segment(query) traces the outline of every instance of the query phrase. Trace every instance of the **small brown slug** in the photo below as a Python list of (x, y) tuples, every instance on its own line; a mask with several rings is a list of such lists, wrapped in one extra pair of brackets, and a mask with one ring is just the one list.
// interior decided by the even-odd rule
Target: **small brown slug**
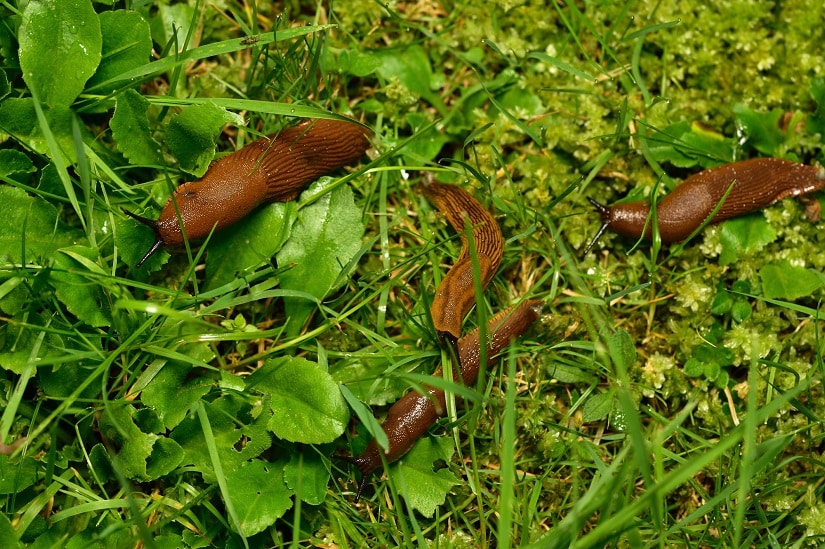
[(163, 208), (158, 219), (154, 221), (127, 211), (128, 215), (153, 228), (157, 239), (149, 250), (137, 264), (138, 268), (163, 246), (182, 246), (185, 238), (192, 241), (204, 238), (213, 230), (219, 231), (237, 222), (259, 206), (266, 203), (293, 200), (310, 183), (323, 175), (361, 158), (369, 146), (370, 131), (359, 124), (339, 120), (313, 119), (258, 140), (212, 163), (203, 177), (198, 181), (186, 183), (178, 187)]
[[(389, 450), (384, 453), (384, 459), (389, 463), (397, 460), (407, 453), (437, 419), (446, 416), (446, 396), (443, 390), (427, 386), (424, 394), (413, 391), (406, 394), (391, 407), (382, 426), (389, 440)], [(504, 311), (491, 318), (488, 323), (487, 357), (489, 366), (509, 346), (510, 342), (522, 335), (540, 315), (543, 302), (539, 300), (528, 300), (515, 307)], [(454, 380), (465, 385), (474, 385), (479, 373), (481, 352), (479, 330), (475, 329), (457, 341), (458, 353), (460, 367), (455, 371)], [(369, 476), (382, 465), (381, 451), (374, 439), (359, 456), (348, 460), (356, 465), (362, 475), (357, 494), (359, 498)], [(443, 376), (440, 368), (432, 376), (439, 378)]]
[(504, 241), (499, 225), (491, 214), (473, 197), (467, 191), (455, 185), (428, 182), (423, 185), (423, 192), (430, 202), (447, 217), (448, 221), (455, 231), (461, 235), (462, 250), (458, 259), (442, 280), (437, 289), (431, 305), (431, 315), (436, 330), (441, 338), (448, 337), (453, 343), (459, 338), (463, 320), (476, 301), (473, 274), (473, 264), (465, 231), (465, 220), (469, 223), (477, 253), (480, 272), (482, 289), (486, 288), (501, 263)]
[[(733, 188), (710, 223), (716, 223), (757, 210), (787, 197), (793, 197), (813, 192), (825, 188), (825, 172), (822, 168), (775, 158), (758, 158), (723, 165), (702, 171), (688, 178), (657, 204), (656, 212), (659, 234), (663, 243), (677, 242), (685, 239), (708, 218), (733, 183)], [(592, 203), (601, 214), (603, 225), (585, 250), (586, 255), (607, 228), (625, 236), (639, 239), (650, 213), (650, 205), (646, 201), (606, 206), (591, 199)], [(649, 223), (643, 237), (650, 239), (652, 232)]]

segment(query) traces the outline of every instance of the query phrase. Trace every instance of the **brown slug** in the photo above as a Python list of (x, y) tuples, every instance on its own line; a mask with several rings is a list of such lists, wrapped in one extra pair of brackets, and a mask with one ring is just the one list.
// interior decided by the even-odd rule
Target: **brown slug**
[(473, 264), (465, 231), (465, 219), (469, 224), (477, 253), (482, 289), (486, 288), (501, 263), (504, 241), (499, 225), (491, 214), (473, 197), (459, 186), (434, 182), (428, 182), (423, 185), (423, 192), (430, 202), (447, 217), (448, 221), (455, 231), (461, 235), (462, 250), (458, 259), (442, 280), (437, 289), (430, 309), (434, 326), (440, 337), (448, 337), (453, 343), (459, 338), (463, 320), (476, 301), (473, 274)]
[(154, 221), (127, 211), (128, 215), (153, 228), (157, 239), (149, 250), (137, 264), (138, 268), (163, 246), (182, 246), (185, 238), (192, 241), (204, 238), (213, 230), (219, 231), (235, 223), (262, 204), (295, 199), (308, 184), (325, 174), (361, 158), (369, 146), (370, 131), (359, 124), (338, 120), (319, 119), (307, 121), (256, 141), (212, 163), (203, 177), (198, 181), (186, 183), (178, 187), (163, 208), (158, 219)]
[[(389, 450), (383, 454), (388, 463), (399, 459), (410, 450), (415, 443), (437, 419), (446, 416), (446, 396), (443, 390), (425, 385), (427, 391), (423, 394), (413, 391), (406, 394), (391, 407), (382, 426), (389, 440)], [(524, 333), (539, 316), (544, 302), (538, 300), (529, 300), (493, 316), (488, 322), (487, 341), (488, 365), (492, 364), (497, 356), (509, 346), (510, 342)], [(457, 341), (459, 367), (455, 373), (454, 380), (465, 385), (474, 385), (479, 373), (481, 352), (479, 330), (475, 329)], [(359, 456), (351, 459), (363, 476), (356, 495), (359, 498), (369, 476), (382, 465), (381, 450), (374, 439)], [(440, 368), (432, 376), (439, 378), (443, 376)]]
[[(685, 239), (708, 218), (733, 183), (733, 188), (710, 223), (717, 223), (772, 204), (784, 198), (798, 196), (825, 188), (825, 172), (822, 168), (775, 158), (758, 158), (723, 165), (702, 171), (688, 178), (657, 204), (656, 214), (659, 234), (663, 243), (677, 242)], [(606, 206), (591, 199), (590, 201), (601, 214), (603, 225), (585, 250), (586, 255), (607, 228), (624, 236), (640, 238), (650, 213), (650, 205), (646, 202), (637, 202)], [(643, 236), (650, 239), (652, 232), (649, 222)]]

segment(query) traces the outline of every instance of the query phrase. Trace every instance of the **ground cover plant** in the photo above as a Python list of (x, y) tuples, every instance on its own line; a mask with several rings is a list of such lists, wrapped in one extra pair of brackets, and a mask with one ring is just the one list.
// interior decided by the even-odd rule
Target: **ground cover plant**
[[(823, 164), (825, 73), (821, 1), (634, 2), (339, 2), (8, 0), (0, 2), (0, 199), (0, 539), (10, 547), (340, 547), (428, 545), (440, 547), (802, 547), (819, 545), (823, 536), (821, 307), (825, 262), (821, 222), (807, 218), (819, 201), (785, 200), (763, 211), (708, 228), (684, 244), (638, 243), (608, 233), (584, 254), (601, 221), (588, 202), (661, 196), (694, 172), (726, 162), (765, 155)], [(459, 237), (419, 192), (426, 178), (463, 186), (495, 214), (506, 240), (502, 267), (465, 324), (465, 331), (524, 298), (545, 300), (544, 315), (473, 388), (440, 381), (463, 398), (407, 456), (376, 477), (356, 502), (357, 472), (343, 458), (363, 450), (390, 404), (450, 359), (436, 335), (428, 313), (434, 290), (462, 248)], [(295, 201), (266, 205), (231, 229), (156, 255), (136, 268), (155, 236), (123, 209), (154, 219), (178, 183), (199, 179), (214, 159), (307, 118), (341, 115), (359, 119), (375, 132), (368, 157), (315, 182)]]

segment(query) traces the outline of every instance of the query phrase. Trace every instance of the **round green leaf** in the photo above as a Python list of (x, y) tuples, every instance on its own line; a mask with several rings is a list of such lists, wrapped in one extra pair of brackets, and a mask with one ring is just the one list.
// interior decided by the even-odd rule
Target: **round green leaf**
[(268, 428), (280, 438), (288, 441), (315, 444), (331, 442), (343, 433), (349, 419), (349, 413), (338, 385), (329, 374), (316, 364), (303, 358), (291, 357), (284, 357), (268, 361), (248, 379), (248, 386), (270, 396), (273, 415), (268, 424)]
[(31, 0), (23, 10), (19, 34), (19, 57), (24, 80), (39, 100), (51, 107), (70, 105), (83, 89), (86, 82), (94, 73), (101, 59), (102, 38), (98, 16), (89, 0), (63, 0), (57, 1)]

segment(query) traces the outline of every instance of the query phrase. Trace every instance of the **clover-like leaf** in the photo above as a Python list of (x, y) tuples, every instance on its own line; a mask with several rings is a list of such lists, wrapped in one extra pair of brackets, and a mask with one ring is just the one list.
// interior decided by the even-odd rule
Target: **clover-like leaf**
[(288, 441), (315, 444), (330, 442), (342, 434), (349, 420), (349, 412), (338, 385), (329, 374), (315, 363), (299, 357), (281, 357), (267, 362), (247, 379), (247, 386), (267, 395), (271, 398), (272, 417), (267, 427), (280, 438)]

